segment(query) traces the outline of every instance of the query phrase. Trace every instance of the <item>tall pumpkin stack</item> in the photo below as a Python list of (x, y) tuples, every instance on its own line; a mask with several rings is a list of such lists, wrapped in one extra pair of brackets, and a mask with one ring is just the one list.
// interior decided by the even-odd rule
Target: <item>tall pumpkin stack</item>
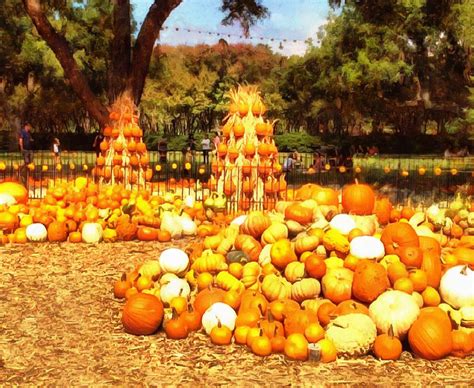
[(101, 152), (96, 161), (96, 166), (94, 170), (94, 175), (98, 177), (101, 182), (114, 184), (118, 183), (128, 187), (135, 185), (140, 186), (144, 186), (146, 181), (150, 181), (154, 172), (149, 166), (149, 159), (146, 146), (142, 138), (143, 132), (138, 125), (138, 119), (137, 110), (130, 97), (124, 96), (114, 103), (109, 116), (110, 120), (110, 125), (105, 127), (103, 131), (104, 139), (100, 145)]
[(212, 161), (212, 175), (210, 179), (210, 187), (220, 193), (224, 193), (235, 208), (242, 210), (256, 209), (263, 207), (268, 210), (273, 208), (281, 193), (286, 190), (286, 182), (282, 173), (282, 167), (278, 161), (278, 151), (273, 139), (273, 123), (263, 118), (266, 109), (256, 86), (239, 86), (237, 90), (229, 91), (231, 102), (229, 106), (229, 113), (223, 121), (222, 132), (223, 139), (217, 149), (217, 158)]

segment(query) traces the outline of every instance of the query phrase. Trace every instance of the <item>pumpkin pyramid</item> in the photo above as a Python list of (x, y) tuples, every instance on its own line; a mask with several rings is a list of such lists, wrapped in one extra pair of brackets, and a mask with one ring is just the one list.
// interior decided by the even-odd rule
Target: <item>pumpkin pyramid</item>
[(256, 86), (239, 86), (237, 90), (230, 90), (229, 95), (230, 99), (229, 112), (224, 120), (221, 130), (223, 139), (217, 148), (217, 157), (212, 163), (212, 175), (210, 179), (210, 188), (220, 193), (224, 193), (231, 205), (232, 210), (272, 209), (286, 187), (286, 183), (281, 164), (278, 161), (278, 151), (273, 138), (273, 123), (263, 118), (266, 108)]
[(138, 125), (138, 112), (131, 98), (127, 96), (123, 96), (113, 104), (109, 117), (110, 119), (110, 125), (105, 127), (103, 131), (104, 139), (100, 145), (101, 155), (98, 156), (94, 170), (94, 176), (98, 177), (100, 183), (115, 184), (122, 184), (126, 187), (139, 186), (144, 187), (146, 183), (152, 179), (153, 172), (149, 165), (149, 158), (146, 146), (142, 139), (143, 132)]

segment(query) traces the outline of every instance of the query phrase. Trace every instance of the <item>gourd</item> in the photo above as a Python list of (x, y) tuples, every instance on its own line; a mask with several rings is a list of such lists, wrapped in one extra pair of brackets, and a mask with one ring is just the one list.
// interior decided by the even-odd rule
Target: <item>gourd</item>
[(184, 216), (180, 216), (180, 221), (181, 225), (182, 233), (185, 236), (193, 236), (197, 234), (197, 226), (193, 220), (188, 217)]
[(265, 214), (261, 212), (257, 211), (252, 211), (248, 215), (241, 226), (240, 224), (240, 232), (243, 234), (247, 234), (257, 239), (259, 239), (263, 233), (272, 223), (269, 217)]
[(160, 227), (162, 231), (166, 231), (170, 233), (170, 234), (173, 239), (177, 239), (181, 238), (183, 231), (182, 225), (178, 216), (168, 211), (165, 211), (162, 216), (162, 219)]
[(287, 265), (284, 272), (285, 277), (289, 282), (293, 283), (304, 278), (305, 276), (305, 264), (301, 262), (292, 262)]
[(235, 323), (237, 315), (233, 308), (226, 304), (221, 302), (217, 302), (210, 306), (205, 312), (202, 317), (202, 325), (209, 336), (214, 327), (218, 326), (219, 323), (233, 331), (235, 327)]
[(315, 249), (316, 249), (320, 242), (320, 239), (316, 236), (302, 236), (297, 238), (295, 242), (295, 251), (297, 255), (300, 255), (305, 252), (309, 252), (314, 250)]
[(469, 306), (474, 306), (474, 271), (469, 268), (468, 266), (458, 265), (447, 270), (442, 277), (439, 288), (440, 294), (443, 300), (456, 309)]
[(328, 299), (337, 304), (346, 300), (351, 299), (352, 293), (352, 288), (354, 273), (347, 268), (333, 268), (328, 270), (322, 279), (322, 288), (324, 296)]
[(326, 338), (330, 340), (336, 347), (338, 355), (345, 357), (354, 357), (367, 354), (371, 349), (377, 336), (377, 330), (376, 326), (370, 317), (364, 314), (355, 313), (340, 316), (329, 323), (326, 332)]
[(179, 279), (174, 279), (163, 285), (162, 286), (160, 292), (160, 296), (163, 303), (170, 303), (173, 298), (180, 296), (188, 298), (190, 294), (190, 287), (187, 281), (183, 279), (177, 278)]
[(268, 227), (263, 233), (261, 237), (261, 242), (263, 246), (265, 245), (274, 243), (279, 240), (288, 238), (288, 229), (286, 225), (282, 223), (274, 223)]
[(346, 214), (337, 214), (337, 215), (333, 217), (329, 223), (330, 227), (335, 230), (344, 235), (348, 235), (352, 229), (356, 228), (356, 223), (354, 219), (350, 215)]
[(43, 224), (39, 223), (35, 223), (28, 225), (26, 228), (26, 236), (29, 241), (36, 242), (43, 242), (47, 240), (48, 235), (46, 227)]
[(385, 254), (385, 249), (383, 244), (378, 238), (370, 236), (360, 236), (354, 238), (350, 243), (350, 254), (355, 257), (359, 259), (374, 259), (378, 260), (383, 258)]
[(164, 273), (169, 272), (177, 274), (184, 272), (187, 268), (189, 264), (189, 257), (185, 252), (180, 249), (174, 248), (170, 248), (165, 250), (160, 254), (159, 259), (159, 263), (161, 268)]
[(311, 223), (313, 218), (313, 210), (309, 208), (296, 203), (294, 203), (285, 208), (285, 219), (295, 221), (303, 225)]
[(225, 291), (234, 290), (239, 291), (244, 289), (245, 288), (242, 282), (239, 280), (234, 276), (227, 271), (222, 271), (217, 274), (217, 275), (215, 279), (216, 285), (217, 286), (222, 289), (227, 290)]
[(321, 287), (319, 281), (315, 279), (310, 278), (306, 278), (301, 280), (294, 283), (291, 288), (291, 295), (292, 299), (300, 303), (307, 299), (311, 299), (316, 297), (320, 295)]
[(297, 261), (297, 257), (295, 253), (289, 240), (285, 239), (277, 241), (273, 244), (270, 251), (271, 261), (273, 265), (280, 269), (284, 269), (290, 262)]
[(253, 237), (249, 235), (242, 234), (237, 237), (234, 245), (237, 250), (241, 250), (247, 254), (251, 261), (257, 261), (262, 248), (259, 242)]
[(2, 193), (0, 193), (0, 205), (7, 206), (7, 207), (12, 205), (16, 204), (17, 201), (16, 201), (15, 197), (14, 197), (8, 193), (4, 192)]
[(156, 278), (161, 274), (161, 269), (158, 261), (156, 260), (146, 260), (140, 267), (138, 271), (138, 272), (141, 276), (145, 276), (151, 278), (151, 279)]
[(228, 252), (226, 255), (226, 260), (228, 264), (235, 263), (239, 263), (243, 264), (248, 263), (249, 259), (248, 255), (244, 252), (239, 250), (235, 250)]
[(250, 289), (258, 288), (259, 282), (258, 284), (259, 277), (261, 273), (261, 269), (260, 265), (256, 262), (249, 262), (244, 265), (242, 271), (242, 276), (241, 281), (245, 288)]
[(122, 314), (122, 323), (126, 332), (136, 335), (150, 335), (157, 331), (163, 319), (164, 311), (162, 303), (156, 296), (144, 293), (139, 293), (130, 297), (125, 304)]
[(388, 334), (391, 327), (392, 327), (394, 336), (401, 338), (405, 336), (411, 326), (417, 318), (420, 312), (420, 310), (415, 300), (408, 294), (404, 292), (395, 290), (383, 292), (369, 307), (369, 315), (375, 323), (378, 330), (382, 333)]
[(101, 241), (102, 240), (103, 232), (102, 226), (98, 223), (86, 223), (83, 225), (82, 232), (82, 238), (83, 242), (88, 243), (97, 243)]
[(350, 246), (348, 239), (335, 229), (331, 229), (325, 233), (323, 237), (323, 244), (326, 249), (330, 251), (337, 251), (344, 254), (349, 252)]
[(195, 260), (191, 268), (195, 270), (197, 273), (201, 273), (206, 272), (215, 273), (220, 271), (227, 270), (228, 267), (225, 261), (225, 257), (218, 253), (213, 253), (212, 250), (205, 250), (200, 257)]

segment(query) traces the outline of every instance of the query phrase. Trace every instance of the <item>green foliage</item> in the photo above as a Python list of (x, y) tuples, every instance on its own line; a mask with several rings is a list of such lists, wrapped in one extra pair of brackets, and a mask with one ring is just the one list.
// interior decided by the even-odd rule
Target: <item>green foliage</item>
[(297, 150), (299, 152), (312, 152), (317, 146), (321, 144), (320, 138), (316, 136), (312, 136), (305, 132), (289, 132), (291, 133), (286, 133), (275, 135), (275, 142), (279, 150), (283, 152), (289, 152)]

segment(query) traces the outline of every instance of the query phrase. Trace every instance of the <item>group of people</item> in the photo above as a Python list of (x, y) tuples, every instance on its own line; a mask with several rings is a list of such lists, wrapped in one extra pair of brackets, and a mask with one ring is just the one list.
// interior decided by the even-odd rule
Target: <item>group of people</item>
[(470, 155), (468, 146), (458, 147), (453, 146), (449, 145), (446, 149), (444, 153), (444, 157), (446, 158), (453, 157), (466, 157)]
[[(31, 134), (31, 130), (32, 128), (30, 123), (26, 122), (22, 127), (19, 133), (18, 142), (20, 151), (23, 157), (24, 163), (26, 165), (33, 163), (33, 158), (34, 140)], [(58, 138), (53, 138), (51, 149), (53, 156), (55, 165), (61, 162), (61, 149), (60, 142)]]

